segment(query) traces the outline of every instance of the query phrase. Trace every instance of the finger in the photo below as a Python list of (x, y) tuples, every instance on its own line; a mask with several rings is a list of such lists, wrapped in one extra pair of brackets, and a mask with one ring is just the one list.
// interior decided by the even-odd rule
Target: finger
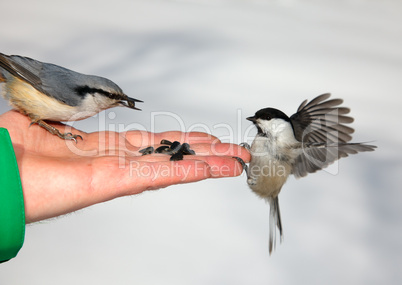
[(140, 156), (135, 158), (135, 160), (143, 162), (157, 162), (170, 161), (170, 157), (172, 156), (165, 154), (159, 154), (152, 153), (154, 154), (144, 155)]
[(243, 171), (243, 167), (236, 159), (232, 157), (218, 156), (185, 156), (185, 161), (193, 160), (198, 161), (202, 161), (206, 162), (209, 166), (212, 179), (213, 178), (219, 178), (239, 176)]
[(224, 143), (219, 143), (215, 144), (195, 144), (191, 145), (191, 149), (195, 151), (196, 155), (200, 155), (200, 156), (204, 155), (211, 156), (211, 155), (216, 156), (229, 156), (233, 157), (233, 156), (242, 158), (245, 162), (249, 162), (251, 157), (249, 151), (243, 147), (240, 146), (236, 144)]
[(145, 190), (150, 190), (162, 188), (172, 185), (199, 181), (211, 177), (210, 166), (205, 161), (195, 160), (185, 160), (174, 162), (169, 161), (147, 162), (143, 162), (136, 160), (130, 162), (130, 177), (126, 179), (127, 186), (134, 189), (139, 187)]
[(171, 131), (159, 133), (155, 133), (143, 131), (129, 131), (123, 134), (130, 143), (135, 146), (140, 147), (148, 146), (152, 146), (156, 144), (160, 144), (160, 140), (164, 139), (172, 141), (178, 141), (182, 143), (186, 142), (190, 144), (193, 143), (206, 143), (219, 142), (218, 138), (209, 134), (200, 132), (189, 132)]
[(169, 132), (165, 132), (154, 134), (156, 135), (156, 139), (160, 142), (160, 140), (165, 139), (172, 141), (178, 141), (182, 143), (187, 143), (191, 144), (198, 143), (217, 143), (221, 141), (216, 137), (210, 134), (205, 133), (201, 132), (187, 132), (171, 131), (167, 131)]

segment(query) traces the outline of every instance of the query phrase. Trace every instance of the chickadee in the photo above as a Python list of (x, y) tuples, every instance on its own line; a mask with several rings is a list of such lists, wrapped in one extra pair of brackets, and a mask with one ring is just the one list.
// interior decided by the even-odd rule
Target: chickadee
[(279, 110), (272, 108), (261, 109), (253, 116), (248, 118), (257, 128), (258, 132), (251, 146), (245, 143), (241, 144), (248, 148), (251, 154), (251, 160), (248, 168), (242, 160), (238, 159), (243, 166), (247, 174), (247, 184), (257, 195), (267, 200), (270, 206), (270, 220), (269, 251), (271, 255), (276, 242), (276, 227), (278, 228), (282, 242), (283, 234), (278, 198), (281, 189), (290, 174), (298, 178), (322, 169), (342, 157), (346, 157), (350, 154), (367, 151), (373, 151), (377, 146), (360, 143), (348, 143), (352, 138), (353, 129), (345, 125), (353, 122), (353, 118), (345, 115), (350, 113), (350, 109), (338, 106), (343, 103), (342, 99), (327, 100), (331, 94), (322, 94), (309, 102), (305, 100), (299, 107), (296, 113), (289, 118), (286, 114)]
[(58, 136), (63, 139), (76, 141), (79, 136), (82, 140), (81, 136), (68, 133), (62, 133), (57, 129), (43, 121), (46, 120), (57, 121), (80, 120), (90, 117), (105, 109), (118, 106), (123, 106), (139, 110), (134, 103), (143, 101), (131, 98), (124, 94), (121, 88), (113, 82), (105, 78), (78, 73), (68, 69), (53, 64), (45, 63), (26, 57), (14, 55), (8, 56), (0, 53), (0, 83), (4, 83), (3, 96), (13, 108), (28, 116), (31, 120), (32, 124), (36, 123), (47, 130), (51, 133)]

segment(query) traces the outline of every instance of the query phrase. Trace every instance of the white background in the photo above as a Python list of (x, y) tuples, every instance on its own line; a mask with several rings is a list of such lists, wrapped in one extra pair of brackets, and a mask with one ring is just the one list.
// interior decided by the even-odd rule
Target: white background
[[(241, 143), (250, 123), (244, 119), (263, 107), (275, 107), (291, 115), (302, 101), (326, 92), (345, 99), (345, 105), (351, 107), (355, 130), (354, 141), (372, 141), (379, 146), (376, 152), (357, 155), (341, 160), (330, 173), (323, 171), (299, 180), (291, 178), (282, 190), (280, 198), (285, 240), (270, 257), (268, 253), (268, 206), (248, 189), (244, 177), (209, 180), (121, 198), (59, 218), (27, 226), (25, 243), (17, 258), (0, 265), (0, 284), (303, 284), (401, 284), (402, 244), (402, 162), (402, 138), (400, 125), (402, 101), (402, 1), (345, 0), (341, 1), (288, 0), (266, 1), (161, 1), (154, 0), (132, 1), (6, 1), (2, 0), (0, 23), (0, 51), (6, 54), (18, 54), (53, 63), (84, 73), (112, 78), (128, 95), (145, 101), (140, 112), (122, 108), (116, 108), (73, 125), (85, 131), (94, 131), (132, 124), (159, 131), (180, 129), (174, 118), (161, 118), (151, 127), (152, 112), (163, 111), (175, 113), (184, 121), (186, 130), (204, 123), (213, 134), (235, 143)], [(9, 109), (5, 101), (0, 99), (0, 113)], [(232, 126), (233, 138), (219, 124)]]

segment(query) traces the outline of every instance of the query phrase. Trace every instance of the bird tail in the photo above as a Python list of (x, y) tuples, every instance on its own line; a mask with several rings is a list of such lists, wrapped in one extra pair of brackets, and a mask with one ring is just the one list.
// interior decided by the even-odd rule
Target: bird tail
[(283, 237), (283, 232), (281, 218), (280, 213), (278, 196), (274, 197), (269, 197), (268, 200), (270, 207), (270, 211), (269, 228), (270, 226), (269, 235), (269, 252), (271, 256), (272, 251), (275, 247), (276, 243), (276, 227), (278, 228), (280, 236), (280, 240), (282, 243)]

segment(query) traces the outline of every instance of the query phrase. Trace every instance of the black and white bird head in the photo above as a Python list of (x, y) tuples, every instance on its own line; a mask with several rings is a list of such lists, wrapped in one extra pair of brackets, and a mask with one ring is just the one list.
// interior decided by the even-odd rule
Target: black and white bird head
[(274, 108), (265, 108), (256, 112), (254, 116), (246, 118), (246, 119), (253, 122), (257, 128), (259, 136), (282, 137), (292, 140), (294, 140), (293, 127), (292, 127), (290, 119), (286, 114), (279, 110)]

